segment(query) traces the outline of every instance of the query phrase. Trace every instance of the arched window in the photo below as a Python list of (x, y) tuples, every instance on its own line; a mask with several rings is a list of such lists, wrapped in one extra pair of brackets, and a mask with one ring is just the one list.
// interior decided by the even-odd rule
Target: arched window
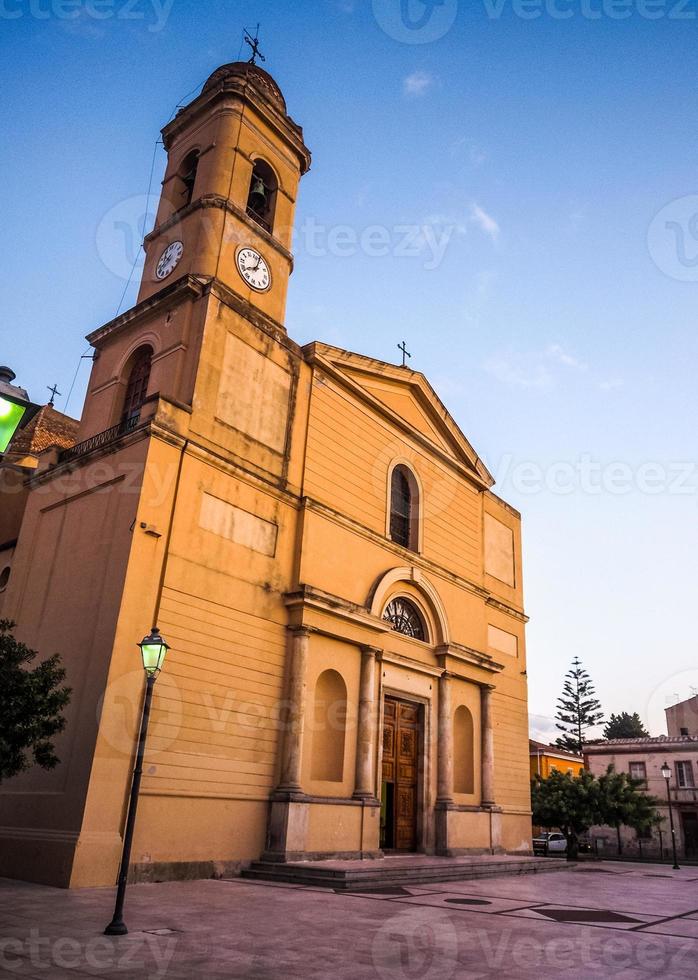
[(455, 710), (453, 729), (454, 747), (454, 792), (459, 793), (470, 794), (474, 793), (474, 750), (473, 721), (472, 714), (466, 706), (462, 705)]
[(250, 183), (247, 205), (247, 214), (271, 234), (273, 228), (278, 182), (275, 174), (271, 167), (263, 160), (255, 160)]
[(175, 209), (181, 209), (191, 203), (193, 196), (199, 161), (199, 150), (197, 149), (190, 152), (183, 160), (178, 171), (175, 187)]
[(320, 674), (316, 683), (314, 705), (314, 721), (312, 747), (311, 778), (317, 780), (339, 782), (343, 781), (347, 703), (347, 689), (342, 677), (337, 671), (329, 669)]
[(390, 522), (389, 527), (391, 540), (404, 547), (414, 551), (418, 551), (419, 541), (419, 491), (416, 479), (408, 467), (402, 465), (398, 465), (392, 470), (390, 492)]
[(121, 420), (122, 424), (128, 423), (138, 418), (142, 406), (146, 398), (150, 375), (153, 350), (149, 347), (145, 346), (138, 349), (134, 354), (131, 360), (131, 366), (126, 389)]
[(389, 602), (383, 614), (383, 619), (391, 623), (394, 631), (423, 641), (427, 639), (427, 633), (423, 618), (415, 605), (404, 597), (397, 597)]

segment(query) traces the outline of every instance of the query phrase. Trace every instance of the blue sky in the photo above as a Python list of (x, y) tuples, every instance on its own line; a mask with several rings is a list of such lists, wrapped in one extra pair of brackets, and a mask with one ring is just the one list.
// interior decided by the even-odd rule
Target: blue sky
[[(315, 338), (391, 361), (402, 339), (498, 480), (498, 492), (523, 511), (531, 705), (536, 731), (545, 736), (565, 671), (575, 653), (586, 663), (607, 711), (638, 710), (660, 734), (663, 706), (698, 685), (693, 611), (697, 581), (696, 382), (698, 266), (698, 110), (695, 95), (698, 2), (623, 0), (476, 0), (426, 5), (419, 0), (390, 0), (317, 0), (301, 3), (216, 0), (0, 0), (0, 126), (3, 133), (1, 355), (38, 401), (55, 381), (66, 396), (89, 332), (134, 300), (135, 287), (126, 288), (158, 133), (179, 102), (189, 100), (214, 68), (240, 55), (242, 27), (262, 23), (262, 48), (313, 153), (313, 170), (303, 179), (287, 327), (301, 344)], [(89, 369), (84, 361), (68, 409), (79, 412)], [(165, 157), (156, 150), (153, 190), (157, 194)]]

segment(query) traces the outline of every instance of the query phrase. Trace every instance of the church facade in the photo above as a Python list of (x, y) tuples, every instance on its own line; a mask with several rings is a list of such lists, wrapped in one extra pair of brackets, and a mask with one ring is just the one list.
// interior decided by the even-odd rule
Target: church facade
[(0, 787), (0, 863), (5, 874), (66, 886), (113, 885), (118, 868), (143, 684), (137, 641), (156, 622), (171, 647), (155, 690), (132, 862), (135, 877), (161, 879), (231, 873), (260, 856), (282, 861), (336, 856), (376, 858), (391, 851), (441, 854), (531, 852), (525, 632), (519, 514), (492, 492), (493, 479), (422, 374), (320, 343), (297, 346), (283, 326), (295, 200), (311, 156), (273, 78), (254, 64), (236, 63), (217, 69), (196, 99), (162, 130), (168, 161), (155, 228), (145, 241), (146, 261), (137, 305), (88, 336), (96, 356), (75, 447), (44, 452), (31, 479), (2, 611), (18, 623), (18, 637), (45, 655), (61, 652), (73, 692), (55, 771), (32, 770)]

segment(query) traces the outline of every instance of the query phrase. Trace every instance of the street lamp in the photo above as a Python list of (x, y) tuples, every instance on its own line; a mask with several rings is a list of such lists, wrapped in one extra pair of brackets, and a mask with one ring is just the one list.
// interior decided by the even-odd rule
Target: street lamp
[(161, 636), (157, 627), (153, 627), (151, 633), (138, 644), (141, 654), (146, 677), (146, 685), (141, 722), (127, 816), (114, 912), (112, 920), (105, 930), (105, 935), (124, 935), (129, 932), (123, 918), (123, 909), (127, 882), (130, 857), (142, 772), (142, 766), (154, 683), (162, 667), (169, 646)]
[(16, 377), (13, 371), (7, 367), (0, 365), (0, 454), (4, 454), (18, 429), (26, 426), (38, 411), (40, 406), (31, 403), (25, 390), (12, 384)]
[(662, 775), (666, 781), (668, 803), (673, 856), (674, 859), (673, 870), (679, 870), (677, 859), (675, 833), (672, 804), (670, 792), (670, 780), (672, 772), (666, 761), (660, 769)]

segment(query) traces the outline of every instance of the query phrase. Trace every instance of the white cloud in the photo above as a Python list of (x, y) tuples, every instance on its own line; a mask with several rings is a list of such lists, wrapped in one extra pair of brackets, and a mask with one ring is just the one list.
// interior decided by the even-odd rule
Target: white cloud
[(530, 388), (547, 388), (554, 384), (560, 368), (583, 372), (587, 370), (587, 365), (566, 351), (558, 344), (551, 344), (544, 351), (523, 352), (509, 351), (498, 353), (486, 360), (483, 366), (484, 370), (502, 383), (515, 387)]
[(611, 391), (621, 389), (624, 385), (624, 381), (620, 378), (613, 378), (599, 382), (599, 388), (604, 391)]
[(405, 95), (412, 97), (419, 97), (425, 94), (435, 83), (435, 77), (426, 71), (416, 70), (404, 78), (403, 83), (403, 91)]
[(480, 167), (487, 159), (487, 152), (474, 142), (470, 147), (469, 156), (471, 164), (476, 168)]
[(490, 215), (479, 205), (473, 201), (470, 211), (470, 220), (474, 223), (486, 234), (494, 241), (497, 241), (500, 233), (500, 227), (496, 220)]
[(546, 355), (553, 360), (568, 367), (576, 368), (580, 370), (587, 370), (587, 365), (563, 349), (561, 345), (557, 344), (551, 344), (546, 351)]
[(485, 371), (502, 383), (513, 387), (534, 388), (542, 388), (549, 387), (552, 383), (552, 374), (543, 363), (531, 363), (530, 356), (505, 353), (492, 356), (486, 360), (483, 366)]
[(467, 321), (474, 324), (479, 323), (482, 315), (491, 299), (498, 276), (496, 270), (484, 269), (477, 272), (469, 287), (464, 308), (464, 314)]
[(476, 142), (467, 137), (463, 136), (455, 140), (451, 147), (451, 155), (455, 156), (460, 155), (463, 151), (467, 151), (470, 163), (474, 169), (479, 168), (488, 158), (486, 151)]
[(550, 744), (561, 734), (556, 726), (554, 719), (544, 715), (531, 713), (529, 716), (529, 735), (534, 740)]

